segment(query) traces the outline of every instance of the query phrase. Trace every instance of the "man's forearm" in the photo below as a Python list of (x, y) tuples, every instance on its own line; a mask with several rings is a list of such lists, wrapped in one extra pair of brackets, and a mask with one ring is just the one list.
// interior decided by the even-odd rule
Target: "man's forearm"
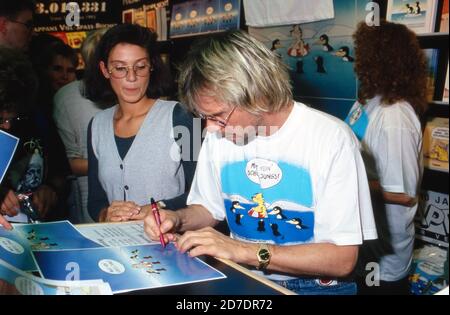
[[(328, 243), (319, 243), (317, 244), (309, 244), (286, 246), (281, 246), (269, 245), (271, 252), (271, 259), (267, 269), (276, 272), (280, 272), (294, 275), (311, 276), (346, 277), (352, 272), (356, 264), (358, 255), (358, 245), (340, 246)], [(236, 262), (258, 267), (257, 252), (259, 244), (241, 242), (241, 246), (236, 246), (236, 251), (241, 253), (241, 259)]]
[(186, 208), (175, 211), (178, 217), (179, 223), (178, 221), (177, 231), (182, 232), (196, 230), (209, 226), (213, 227), (219, 222), (214, 219), (210, 212), (204, 207), (200, 205), (190, 205)]

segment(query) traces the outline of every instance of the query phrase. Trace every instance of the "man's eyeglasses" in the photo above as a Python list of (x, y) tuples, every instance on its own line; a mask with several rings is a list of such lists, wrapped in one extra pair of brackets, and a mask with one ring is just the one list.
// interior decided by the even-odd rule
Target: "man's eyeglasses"
[(212, 115), (206, 115), (201, 113), (197, 113), (197, 116), (202, 119), (206, 120), (210, 120), (214, 122), (222, 128), (224, 128), (226, 127), (228, 123), (230, 118), (234, 112), (237, 107), (235, 105), (223, 121), (222, 119)]
[(0, 125), (7, 124), (7, 123), (11, 124), (16, 123), (23, 121), (27, 119), (28, 118), (24, 117), (16, 116), (18, 117), (5, 118), (1, 118), (0, 116)]
[(132, 69), (135, 75), (137, 76), (144, 77), (148, 76), (151, 70), (152, 70), (150, 65), (146, 63), (144, 64), (138, 64), (131, 66), (114, 66), (108, 70), (108, 73), (113, 77), (117, 79), (121, 79), (127, 77), (130, 69)]
[(22, 22), (15, 20), (9, 19), (10, 22), (17, 23), (23, 25), (30, 31), (34, 28), (34, 24), (33, 21)]

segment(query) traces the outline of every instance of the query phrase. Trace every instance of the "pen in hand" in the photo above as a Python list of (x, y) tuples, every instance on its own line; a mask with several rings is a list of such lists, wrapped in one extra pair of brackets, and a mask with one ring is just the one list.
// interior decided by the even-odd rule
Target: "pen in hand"
[(160, 233), (159, 238), (160, 238), (160, 242), (163, 248), (165, 248), (166, 245), (163, 234), (161, 232), (160, 227), (161, 223), (160, 216), (157, 204), (153, 198), (151, 198), (151, 206), (153, 215), (158, 227)]

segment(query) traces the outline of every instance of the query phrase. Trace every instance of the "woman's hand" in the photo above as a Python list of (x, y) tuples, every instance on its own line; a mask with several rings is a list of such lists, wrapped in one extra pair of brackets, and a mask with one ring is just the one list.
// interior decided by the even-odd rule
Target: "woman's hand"
[(142, 208), (135, 203), (130, 201), (113, 201), (110, 206), (106, 210), (106, 214), (100, 217), (103, 218), (99, 221), (110, 222), (117, 222), (133, 220), (137, 220), (136, 217), (138, 218)]

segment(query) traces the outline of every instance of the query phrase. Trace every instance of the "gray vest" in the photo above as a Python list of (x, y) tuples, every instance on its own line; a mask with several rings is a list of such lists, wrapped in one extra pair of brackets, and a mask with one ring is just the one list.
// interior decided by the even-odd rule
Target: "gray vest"
[(185, 181), (183, 169), (180, 160), (180, 150), (173, 137), (173, 112), (176, 102), (170, 101), (157, 100), (146, 116), (128, 152), (123, 161), (119, 155), (114, 136), (113, 117), (117, 106), (102, 111), (95, 116), (92, 123), (92, 143), (93, 151), (98, 160), (99, 180), (108, 197), (109, 203), (113, 201), (133, 201), (139, 205), (145, 205), (150, 203), (150, 196), (157, 200), (174, 198), (184, 193), (185, 187)]

